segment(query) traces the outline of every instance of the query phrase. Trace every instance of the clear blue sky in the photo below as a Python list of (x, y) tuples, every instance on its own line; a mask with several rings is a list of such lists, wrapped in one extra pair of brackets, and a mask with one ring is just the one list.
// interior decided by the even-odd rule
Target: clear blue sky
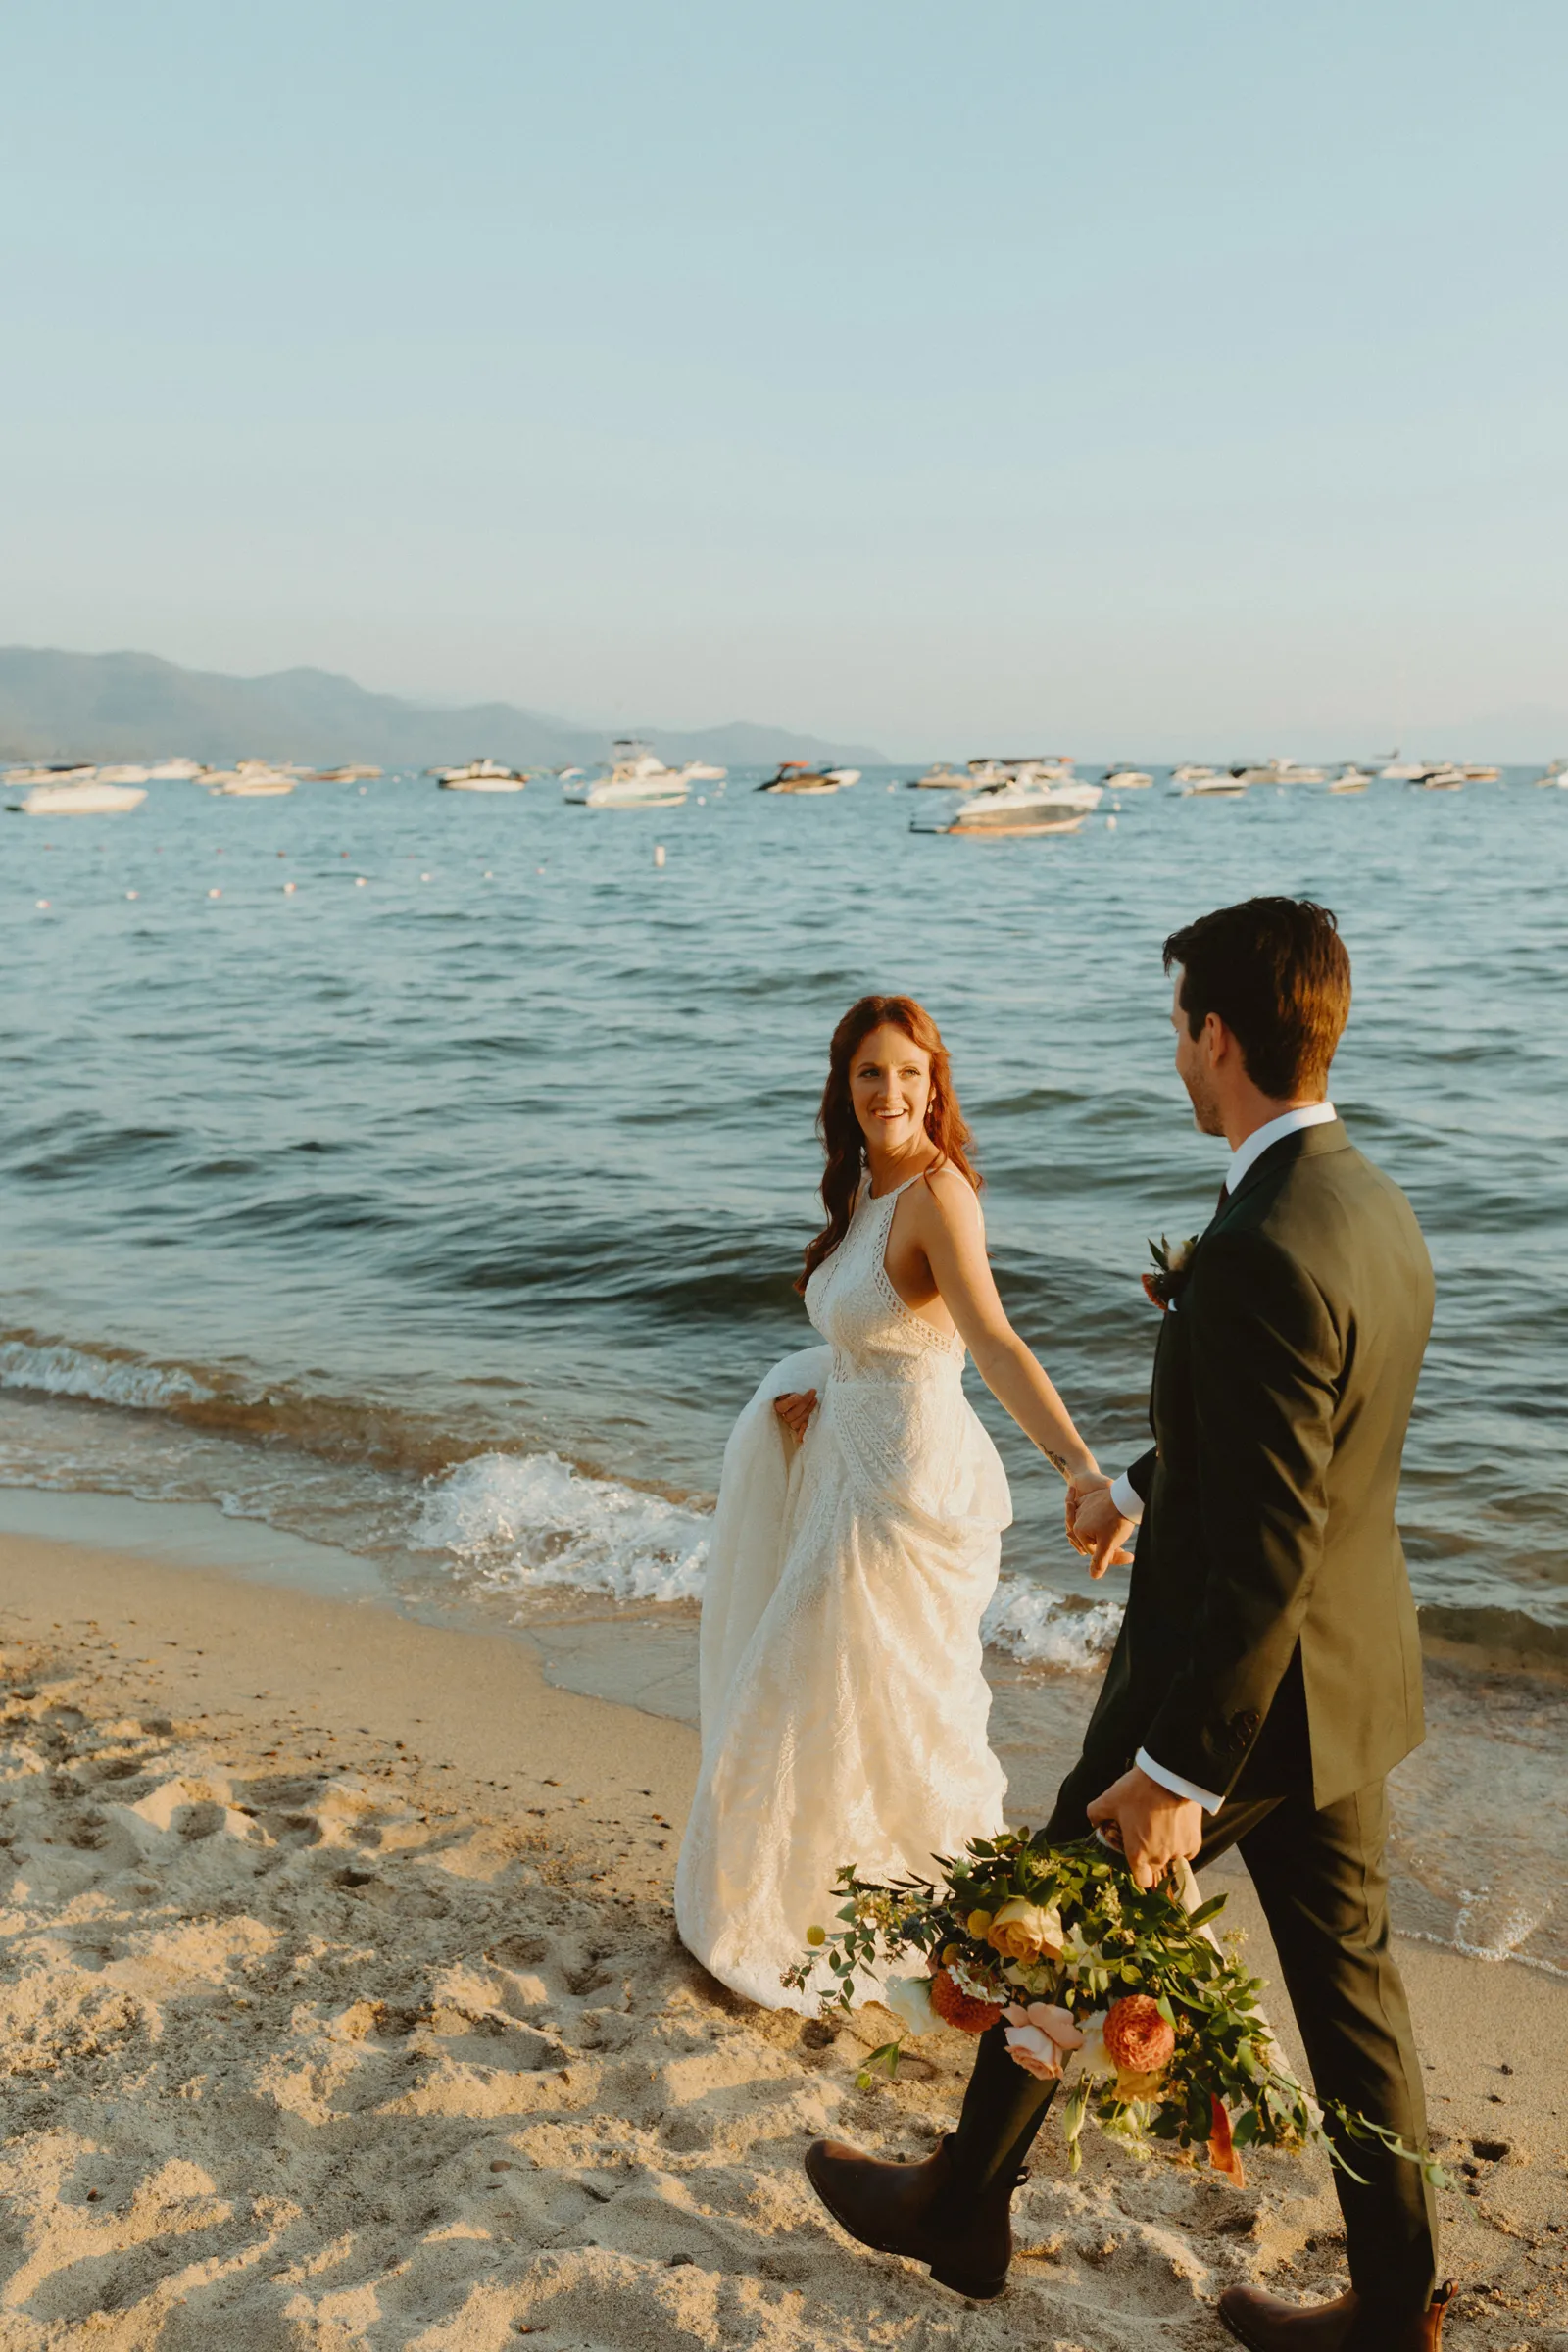
[(148, 651), (246, 673), (308, 662), (418, 697), (503, 696), (580, 718), (692, 725), (745, 715), (921, 752), (1052, 748), (1109, 754), (1459, 744), (1460, 722), (1545, 708), (1535, 750), (1567, 750), (1568, 13), (1561, 0), (1203, 0), (956, 8), (922, 0), (663, 5), (268, 0), (266, 7), (54, 0), (4, 12), (0, 400), (0, 641)]

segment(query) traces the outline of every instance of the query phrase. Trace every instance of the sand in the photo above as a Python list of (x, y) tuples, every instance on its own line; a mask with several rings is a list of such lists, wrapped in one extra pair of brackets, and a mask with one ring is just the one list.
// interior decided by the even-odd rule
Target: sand
[[(816, 2207), (799, 2168), (808, 2141), (829, 2132), (887, 2152), (924, 2152), (952, 2120), (971, 2045), (951, 2034), (920, 2044), (895, 2084), (859, 2092), (855, 2073), (891, 2022), (872, 2009), (838, 2029), (753, 2009), (719, 1989), (678, 1947), (667, 1897), (697, 1746), (684, 1726), (552, 1688), (524, 1642), (60, 1543), (0, 1539), (0, 2062), (6, 2072), (0, 2187), (0, 2352), (80, 2344), (120, 2352), (487, 2352), (534, 2334), (547, 2352), (675, 2352), (675, 2347), (1031, 2347), (1053, 2352), (1222, 2345), (1212, 2300), (1233, 2279), (1318, 2297), (1344, 2279), (1337, 2213), (1322, 2163), (1250, 2158), (1245, 2191), (1170, 2162), (1141, 2164), (1094, 2139), (1075, 2179), (1049, 2125), (1016, 2206), (1022, 2254), (1001, 2301), (971, 2308), (907, 2264), (857, 2250)], [(1447, 2340), (1495, 2352), (1568, 2346), (1568, 1985), (1540, 1974), (1401, 1943), (1446, 2157), (1446, 2266), (1466, 2288)], [(1243, 1885), (1225, 1878), (1262, 1969), (1272, 1961)]]

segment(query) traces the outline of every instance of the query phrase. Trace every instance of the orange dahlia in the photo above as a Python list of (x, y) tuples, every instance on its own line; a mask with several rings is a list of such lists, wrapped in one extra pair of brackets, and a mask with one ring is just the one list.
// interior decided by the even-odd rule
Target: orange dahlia
[(1113, 2003), (1104, 2020), (1103, 2046), (1120, 2074), (1141, 2076), (1157, 2074), (1168, 2064), (1175, 2050), (1175, 2034), (1151, 1996), (1137, 1993), (1124, 1996)]
[(962, 1990), (946, 1968), (941, 1968), (931, 1980), (930, 1996), (933, 2009), (944, 2022), (961, 2032), (976, 2034), (983, 2034), (998, 2023), (1004, 2015), (1003, 2005), (977, 1999)]

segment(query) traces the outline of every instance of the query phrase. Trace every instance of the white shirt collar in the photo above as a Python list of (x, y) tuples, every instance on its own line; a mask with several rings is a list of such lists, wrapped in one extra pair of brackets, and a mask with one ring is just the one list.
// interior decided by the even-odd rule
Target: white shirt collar
[(1291, 1134), (1333, 1121), (1338, 1115), (1331, 1101), (1292, 1108), (1252, 1132), (1232, 1153), (1226, 1179), (1227, 1189), (1233, 1194), (1259, 1156), (1274, 1143)]

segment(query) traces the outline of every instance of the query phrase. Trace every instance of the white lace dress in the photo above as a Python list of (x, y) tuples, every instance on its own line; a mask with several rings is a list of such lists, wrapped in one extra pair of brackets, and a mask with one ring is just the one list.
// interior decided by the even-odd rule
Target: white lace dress
[[(886, 1247), (900, 1189), (877, 1200), (863, 1190), (843, 1244), (809, 1278), (806, 1309), (827, 1345), (797, 1352), (775, 1367), (741, 1415), (726, 1447), (703, 1608), (700, 1670), (703, 1763), (676, 1871), (676, 1918), (684, 1944), (722, 1983), (763, 2006), (816, 2012), (815, 1992), (785, 1991), (779, 1975), (802, 1956), (808, 1925), (835, 1923), (830, 1889), (839, 1865), (853, 1861), (868, 1875), (930, 1874), (932, 1859), (1001, 1828), (1006, 1780), (988, 1743), (989, 1690), (982, 1673), (981, 1616), (994, 1592), (1010, 1500), (1001, 1458), (961, 1391), (964, 1347), (903, 1305), (884, 1268)], [(780, 1394), (816, 1388), (819, 1403), (800, 1448), (771, 1408)]]

